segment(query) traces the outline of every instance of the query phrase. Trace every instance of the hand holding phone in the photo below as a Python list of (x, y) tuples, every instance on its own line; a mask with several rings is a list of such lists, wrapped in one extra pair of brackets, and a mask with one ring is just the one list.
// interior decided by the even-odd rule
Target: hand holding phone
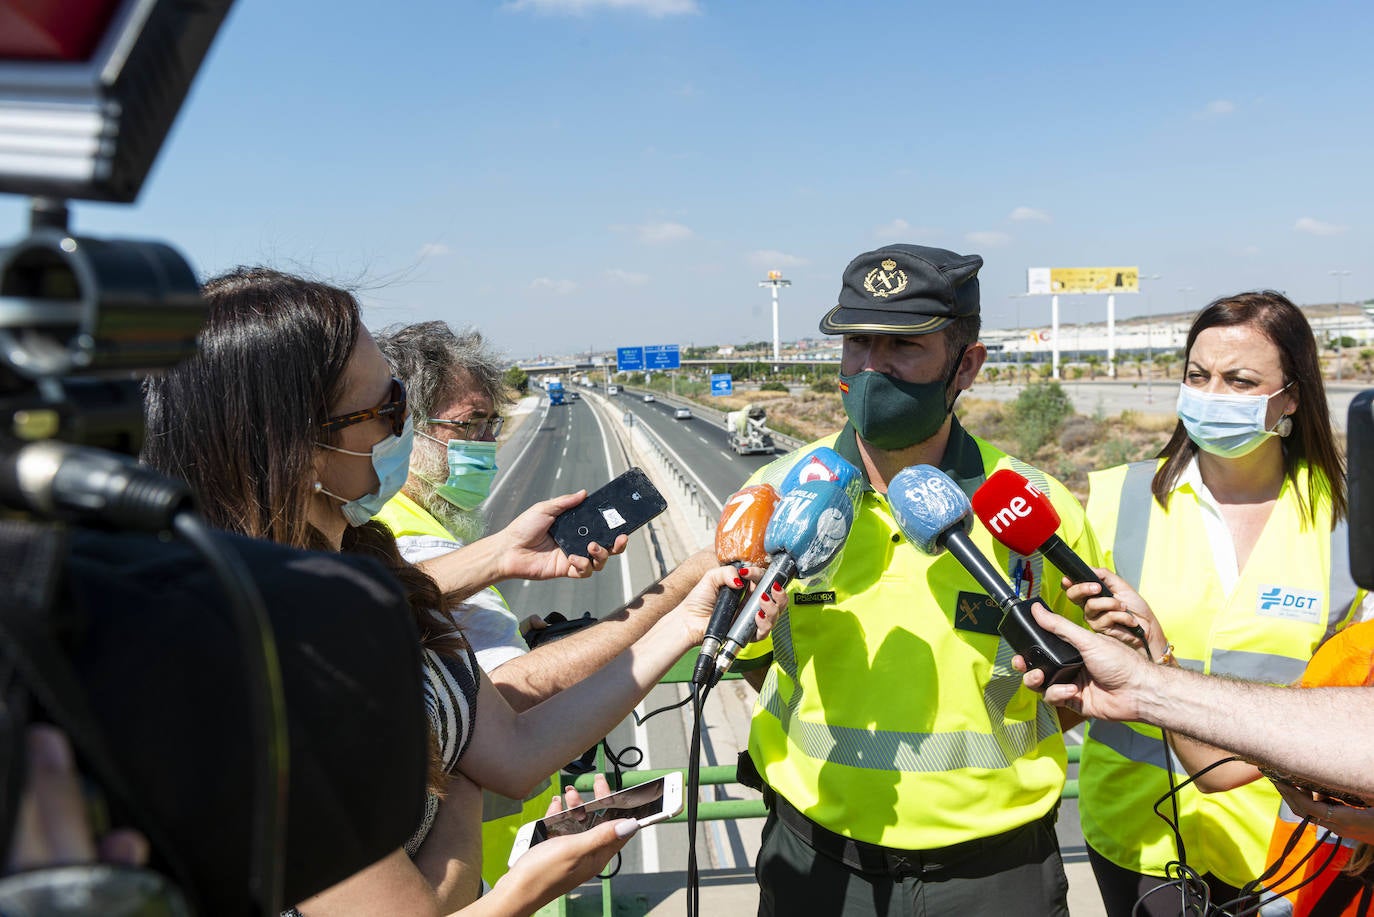
[(559, 514), (550, 528), (550, 535), (563, 551), (569, 555), (587, 556), (588, 543), (595, 542), (610, 551), (619, 535), (631, 533), (664, 511), (667, 503), (640, 468), (633, 467), (603, 487), (592, 493), (580, 504)]
[(674, 772), (663, 777), (619, 791), (523, 825), (518, 831), (509, 860), (511, 866), (531, 847), (552, 838), (583, 833), (600, 824), (624, 818), (634, 818), (641, 827), (658, 823), (679, 814), (683, 807), (683, 781), (681, 772)]

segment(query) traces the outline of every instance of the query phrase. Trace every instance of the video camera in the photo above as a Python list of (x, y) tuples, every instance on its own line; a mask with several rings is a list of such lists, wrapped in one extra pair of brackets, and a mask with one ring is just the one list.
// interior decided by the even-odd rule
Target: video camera
[(0, 853), (11, 840), (24, 779), (25, 729), (32, 722), (52, 722), (66, 733), (111, 825), (137, 828), (151, 841), (150, 870), (66, 867), (0, 879), (0, 909), (8, 913), (61, 913), (78, 900), (81, 913), (276, 913), (393, 852), (413, 833), (423, 811), (428, 744), (417, 634), (398, 584), (372, 560), (298, 551), (205, 530), (188, 487), (136, 464), (143, 437), (141, 381), (192, 355), (205, 312), (195, 272), (177, 250), (160, 242), (95, 240), (70, 233), (66, 198), (132, 202), (229, 7), (229, 0), (75, 0), (15, 6), (0, 2), (0, 191), (32, 196), (30, 235), (0, 252), (0, 570), (11, 596), (0, 603)]

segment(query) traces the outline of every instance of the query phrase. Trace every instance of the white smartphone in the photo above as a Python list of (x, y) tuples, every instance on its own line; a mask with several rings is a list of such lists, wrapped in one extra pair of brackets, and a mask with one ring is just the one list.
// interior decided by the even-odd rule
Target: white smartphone
[(642, 827), (663, 821), (680, 813), (684, 807), (682, 772), (674, 772), (667, 775), (525, 824), (518, 830), (508, 864), (512, 865), (532, 846), (550, 838), (580, 833), (605, 822), (625, 818), (635, 818)]

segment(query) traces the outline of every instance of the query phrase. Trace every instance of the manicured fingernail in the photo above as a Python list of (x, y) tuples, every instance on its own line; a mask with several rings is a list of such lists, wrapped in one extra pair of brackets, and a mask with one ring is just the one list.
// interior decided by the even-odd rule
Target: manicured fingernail
[(766, 618), (766, 613), (761, 610), (757, 613), (759, 619), (762, 620)]
[(617, 837), (624, 838), (634, 835), (639, 830), (639, 823), (634, 819), (622, 819), (615, 825), (614, 832)]
[(782, 583), (774, 583), (772, 587), (772, 591), (778, 592), (782, 591)]
[(733, 587), (739, 588), (743, 586), (743, 581), (737, 576), (733, 581)]
[(760, 596), (760, 602), (767, 602), (771, 600), (769, 596), (766, 592)]
[(749, 568), (746, 566), (739, 568), (739, 574), (741, 577), (745, 577), (749, 575)]

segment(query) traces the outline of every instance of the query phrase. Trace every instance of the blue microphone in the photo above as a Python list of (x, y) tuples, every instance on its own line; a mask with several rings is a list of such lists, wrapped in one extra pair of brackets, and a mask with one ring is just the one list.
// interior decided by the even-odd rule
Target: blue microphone
[(792, 465), (778, 486), (779, 493), (784, 496), (801, 484), (816, 481), (829, 481), (839, 484), (850, 496), (853, 503), (857, 504), (862, 485), (862, 478), (858, 469), (832, 448), (821, 446), (813, 449)]
[(757, 617), (762, 597), (771, 594), (774, 585), (785, 585), (794, 579), (811, 577), (821, 572), (838, 555), (854, 523), (854, 505), (845, 488), (835, 481), (823, 480), (800, 483), (781, 500), (765, 532), (764, 547), (770, 558), (770, 565), (741, 610), (717, 655), (712, 686), (729, 670), (738, 654), (755, 634)]
[(989, 561), (969, 536), (972, 525), (972, 505), (968, 497), (946, 474), (929, 465), (917, 465), (898, 472), (889, 483), (888, 500), (895, 520), (903, 535), (925, 554), (936, 556), (946, 550), (968, 571), (985, 591), (1005, 611), (997, 628), (1013, 650), (1024, 658), (1029, 668), (1043, 670), (1045, 686), (1074, 679), (1083, 666), (1081, 655), (1070, 644), (1040, 627), (1034, 620), (1030, 609), (1039, 599), (1021, 600), (994, 564)]

